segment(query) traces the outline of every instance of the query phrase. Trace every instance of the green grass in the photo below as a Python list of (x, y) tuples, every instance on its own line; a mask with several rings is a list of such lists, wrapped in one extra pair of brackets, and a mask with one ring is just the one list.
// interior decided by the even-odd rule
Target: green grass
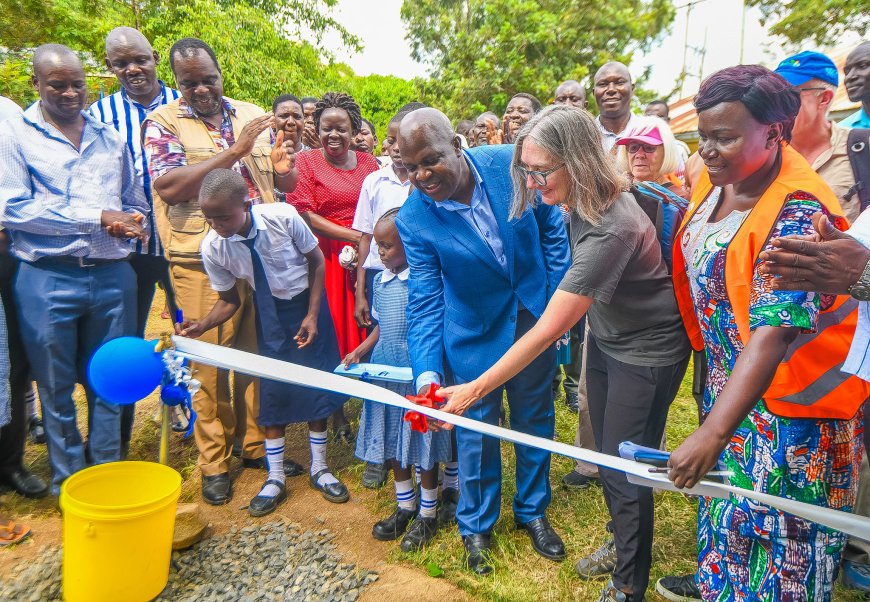
[[(553, 495), (548, 514), (550, 521), (565, 541), (569, 559), (558, 564), (543, 559), (532, 550), (527, 535), (514, 529), (511, 502), (514, 493), (515, 460), (512, 445), (503, 444), (503, 496), (502, 513), (494, 532), (494, 573), (486, 577), (476, 577), (464, 568), (464, 549), (455, 527), (441, 532), (426, 550), (410, 555), (402, 554), (396, 544), (389, 561), (418, 567), (423, 573), (430, 562), (444, 570), (443, 578), (455, 583), (474, 599), (525, 602), (532, 600), (551, 601), (573, 600), (584, 602), (597, 600), (603, 581), (587, 582), (576, 577), (573, 566), (578, 559), (596, 549), (603, 541), (608, 515), (600, 486), (573, 493), (560, 486), (561, 477), (573, 468), (573, 461), (559, 456), (553, 456), (551, 472)], [(649, 600), (660, 599), (653, 593), (655, 580), (665, 575), (691, 573), (696, 567), (696, 501), (679, 494), (663, 492), (655, 495), (655, 534)], [(157, 407), (156, 394), (137, 404), (137, 419), (129, 458), (157, 461), (159, 430), (152, 418)], [(697, 409), (691, 394), (691, 368), (670, 411), (667, 428), (668, 448), (672, 450), (697, 427)], [(181, 501), (196, 501), (199, 497), (199, 476), (195, 469), (197, 453), (192, 437), (185, 441), (175, 434), (171, 439), (170, 464), (184, 476)], [(57, 515), (56, 499), (31, 500), (12, 494), (4, 494), (0, 499), (3, 512), (19, 519)], [(352, 446), (330, 445), (331, 465), (341, 468), (342, 477), (355, 495), (362, 490), (359, 484), (364, 465), (354, 459)], [(391, 481), (373, 497), (356, 495), (361, 499), (373, 499), (367, 504), (372, 513), (372, 523), (391, 513), (395, 503), (393, 486)], [(568, 411), (561, 396), (556, 402), (556, 427), (558, 440), (573, 444), (577, 417)], [(48, 480), (49, 474), (46, 446), (27, 445), (25, 462), (30, 469)], [(307, 456), (307, 428), (303, 425), (293, 425), (288, 430), (288, 454), (295, 447), (301, 459)], [(149, 338), (158, 335), (169, 323), (158, 321), (163, 297), (158, 290), (147, 332)], [(80, 428), (84, 434), (86, 413), (83, 391), (76, 392)], [(361, 403), (353, 399), (346, 408), (356, 432)], [(859, 602), (861, 596), (839, 590), (833, 598), (838, 602)], [(13, 546), (0, 554), (16, 554)]]

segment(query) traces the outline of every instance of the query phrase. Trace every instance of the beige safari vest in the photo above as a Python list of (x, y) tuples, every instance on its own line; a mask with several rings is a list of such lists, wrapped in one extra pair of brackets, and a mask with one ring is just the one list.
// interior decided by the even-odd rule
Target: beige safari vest
[[(200, 244), (209, 229), (196, 198), (171, 206), (162, 200), (152, 183), (153, 207), (158, 232), (168, 260), (177, 264), (201, 263)], [(179, 99), (169, 103), (149, 114), (148, 119), (158, 123), (177, 136), (184, 148), (187, 164), (192, 165), (208, 160), (223, 150), (217, 147), (201, 118), (190, 118), (187, 110), (179, 106)], [(274, 172), (270, 157), (271, 147), (270, 136), (268, 128), (257, 138), (252, 153), (242, 160), (261, 196), (262, 202), (274, 202)], [(235, 111), (231, 118), (235, 139), (239, 136), (243, 127), (251, 120), (264, 114), (261, 108), (253, 104), (226, 98)]]

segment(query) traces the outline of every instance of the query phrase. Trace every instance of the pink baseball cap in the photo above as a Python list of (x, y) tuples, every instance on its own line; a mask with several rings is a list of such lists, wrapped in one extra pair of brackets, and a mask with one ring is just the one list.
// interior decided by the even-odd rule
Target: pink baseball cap
[(633, 129), (626, 135), (620, 138), (616, 143), (618, 145), (627, 145), (633, 142), (638, 142), (655, 146), (663, 145), (663, 141), (661, 135), (657, 126), (641, 126)]

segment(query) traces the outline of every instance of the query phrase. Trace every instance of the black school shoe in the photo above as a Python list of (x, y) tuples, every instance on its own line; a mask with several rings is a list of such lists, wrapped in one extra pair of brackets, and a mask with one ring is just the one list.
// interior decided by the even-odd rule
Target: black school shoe
[(408, 526), (417, 514), (417, 510), (409, 510), (403, 509), (397, 506), (395, 511), (388, 517), (376, 523), (373, 527), (372, 532), (372, 536), (379, 541), (392, 541), (400, 538), (406, 531)]
[(280, 491), (276, 496), (268, 496), (258, 495), (253, 498), (249, 504), (248, 508), (249, 514), (253, 517), (259, 517), (267, 515), (275, 511), (278, 505), (287, 498), (287, 492), (285, 483), (277, 480), (269, 479), (265, 483), (263, 488), (271, 484), (277, 486)]
[(349, 501), (349, 492), (345, 485), (340, 481), (324, 485), (317, 484), (320, 476), (326, 473), (332, 474), (330, 468), (325, 468), (310, 476), (310, 483), (311, 487), (321, 492), (324, 498), (333, 503), (343, 503)]
[(436, 534), (438, 529), (438, 521), (436, 517), (427, 517), (417, 516), (404, 536), (400, 545), (400, 549), (404, 552), (409, 553), (423, 549), (432, 540)]
[(441, 499), (438, 511), (438, 521), (440, 526), (444, 526), (452, 524), (456, 520), (455, 516), (459, 497), (459, 491), (453, 488), (444, 488), (441, 493)]
[(232, 487), (228, 472), (216, 475), (202, 477), (202, 496), (204, 501), (209, 504), (217, 506), (226, 504), (231, 500), (232, 494)]

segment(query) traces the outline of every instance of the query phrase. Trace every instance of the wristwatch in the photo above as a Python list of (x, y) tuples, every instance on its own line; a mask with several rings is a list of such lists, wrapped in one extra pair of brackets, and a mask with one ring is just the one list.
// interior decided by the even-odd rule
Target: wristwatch
[(870, 301), (870, 261), (868, 261), (864, 268), (862, 273), (858, 280), (848, 288), (849, 294), (854, 298), (860, 301)]

